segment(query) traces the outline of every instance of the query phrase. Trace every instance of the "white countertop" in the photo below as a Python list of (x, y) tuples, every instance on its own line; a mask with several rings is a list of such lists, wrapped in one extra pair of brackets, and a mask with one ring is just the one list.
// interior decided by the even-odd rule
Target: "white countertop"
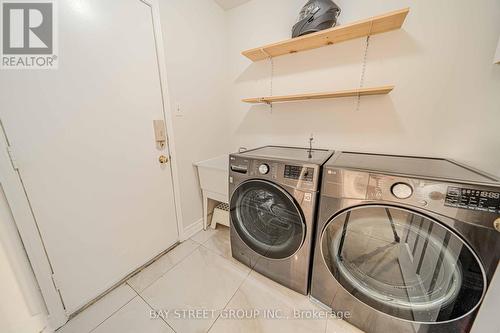
[(229, 170), (229, 155), (227, 154), (228, 155), (223, 155), (203, 161), (195, 162), (194, 165), (198, 167), (208, 168), (220, 170), (226, 172), (230, 171)]

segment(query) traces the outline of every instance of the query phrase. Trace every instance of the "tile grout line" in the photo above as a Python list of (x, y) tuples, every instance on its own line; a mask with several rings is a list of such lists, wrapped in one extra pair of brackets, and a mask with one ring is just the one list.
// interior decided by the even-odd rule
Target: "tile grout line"
[[(141, 294), (134, 290), (137, 293), (138, 297), (142, 299), (151, 310), (156, 311), (153, 307)], [(160, 318), (174, 333), (176, 333), (176, 331), (161, 315)]]
[[(240, 284), (236, 290), (225, 305), (223, 309), (223, 310), (226, 309), (229, 304), (236, 294), (240, 289), (242, 286), (248, 279), (250, 275), (254, 270), (253, 267), (248, 267), (249, 269), (249, 271), (246, 276)], [(219, 314), (212, 324), (210, 326), (207, 331), (207, 333), (209, 332), (218, 320), (219, 320), (220, 314)], [(230, 262), (231, 261), (226, 258), (227, 257), (221, 256), (224, 259)], [(213, 251), (207, 248), (208, 250), (213, 252)]]
[[(250, 275), (253, 270), (251, 267), (249, 271), (243, 280), (230, 298), (227, 302), (222, 309), (222, 310), (226, 309), (229, 304), (236, 294), (240, 289), (242, 285), (246, 282)], [(210, 326), (206, 332), (208, 333), (219, 319), (219, 318), (221, 314), (219, 312), (219, 315), (217, 317)]]
[[(126, 306), (135, 299), (136, 296), (133, 297), (123, 305), (113, 312), (96, 326), (92, 329), (88, 332), (90, 333), (93, 332), (100, 326), (109, 319)], [(132, 288), (130, 289), (134, 292), (136, 291)], [(126, 285), (128, 286), (125, 281), (124, 285)]]
[[(128, 283), (128, 281), (126, 281), (121, 285), (127, 285), (137, 296), (135, 296), (130, 300), (113, 312), (96, 326), (88, 332), (90, 333), (94, 331), (106, 321), (127, 305), (138, 296), (149, 306), (152, 310), (154, 310), (151, 306), (133, 286)], [(143, 291), (148, 288), (153, 284), (178, 265), (193, 254), (200, 246), (201, 244), (193, 240), (192, 241), (197, 244), (195, 248), (186, 256), (164, 273), (157, 279), (145, 288)], [(165, 322), (169, 327), (173, 330), (173, 329), (169, 324)], [(166, 255), (170, 252), (168, 252), (164, 255)], [(136, 273), (140, 275), (140, 272)], [(179, 244), (180, 245), (183, 243)]]
[[(90, 333), (93, 332), (105, 322), (131, 302), (138, 296), (153, 310), (154, 309), (142, 296), (133, 286), (129, 284), (127, 280), (117, 287), (117, 288), (124, 285), (128, 286), (136, 295), (114, 311), (108, 316), (107, 316), (88, 332)], [(228, 259), (216, 253), (207, 247), (203, 246), (204, 243), (198, 242), (191, 238), (187, 239), (190, 240), (196, 245), (194, 249), (187, 255), (165, 272), (153, 282), (144, 288), (141, 292), (145, 291), (148, 288), (173, 269), (196, 252), (200, 247), (202, 247), (211, 252), (220, 256), (225, 259), (229, 261)], [(162, 321), (175, 332), (177, 332), (165, 321), (162, 317)], [(210, 237), (204, 242), (206, 242), (215, 235)], [(142, 271), (141, 269), (136, 275), (140, 274)], [(154, 262), (147, 266), (150, 267)], [(248, 276), (246, 276), (243, 282), (245, 281)], [(182, 245), (185, 241), (181, 243), (178, 245)], [(163, 255), (168, 255), (168, 252)], [(173, 251), (177, 246), (172, 249)]]
[[(197, 241), (192, 238), (193, 237), (197, 235), (192, 236), (190, 239), (196, 243), (200, 244), (198, 245), (203, 245), (207, 242), (212, 238), (216, 236), (217, 232), (218, 231), (214, 230), (212, 231), (212, 235), (207, 238), (207, 239), (202, 242)], [(199, 231), (202, 232), (208, 232), (205, 230), (201, 230), (203, 231)]]
[[(156, 310), (152, 306), (141, 294), (143, 292), (156, 282), (161, 278), (171, 271), (182, 262), (194, 254), (198, 249), (202, 248), (230, 263), (233, 264), (227, 257), (209, 248), (205, 244), (210, 240), (217, 235), (213, 234), (203, 242), (198, 242), (192, 238), (188, 238), (194, 243), (198, 245), (185, 257), (160, 276), (160, 277), (146, 287), (140, 292), (127, 282), (125, 282), (152, 310)], [(223, 310), (227, 307), (236, 294), (240, 289), (242, 285), (246, 282), (250, 275), (254, 271), (253, 267), (248, 267), (249, 271), (233, 294), (226, 303), (222, 309)], [(219, 318), (220, 317), (220, 313), (207, 330), (206, 332), (210, 331)], [(174, 328), (163, 318), (161, 318), (164, 323), (175, 332), (176, 332)]]
[[(248, 279), (250, 275), (254, 270), (254, 268), (255, 264), (252, 268), (247, 266), (249, 269), (249, 271), (245, 277), (236, 290), (225, 305), (223, 309), (223, 310), (226, 309), (229, 304), (241, 287)], [(209, 248), (204, 245), (207, 241), (213, 237), (214, 236), (210, 236), (202, 245), (202, 247), (203, 247), (209, 251), (221, 257), (227, 261), (230, 262), (229, 258), (225, 257), (225, 256), (215, 252), (214, 250)], [(207, 332), (211, 331), (210, 330), (220, 317), (220, 313), (219, 315), (209, 328)]]
[[(150, 287), (160, 279), (170, 272), (176, 267), (195, 253), (202, 245), (202, 244), (190, 238), (188, 240), (192, 241), (195, 245), (196, 245), (192, 251), (190, 251), (188, 255), (187, 255), (165, 272), (153, 282), (147, 286), (141, 291), (140, 292), (127, 282), (126, 283), (148, 306), (151, 310), (155, 310), (153, 306), (140, 294)], [(167, 325), (167, 326), (173, 330), (173, 332), (176, 332), (174, 328), (163, 318), (160, 319)], [(187, 240), (180, 244), (181, 245), (187, 241)]]
[[(187, 255), (178, 262), (173, 265), (156, 279), (145, 287), (143, 288), (142, 292), (149, 288), (150, 287), (159, 280), (185, 260), (189, 257), (197, 250), (198, 250), (201, 245), (198, 242), (194, 241), (192, 242), (196, 243), (196, 247)], [(139, 290), (138, 292), (133, 286), (128, 283), (130, 279), (125, 282), (125, 283), (131, 287), (135, 292), (139, 294)], [(184, 244), (184, 242), (180, 244), (180, 245)], [(168, 253), (164, 254), (168, 256)], [(136, 274), (140, 274), (140, 272)]]
[(235, 263), (231, 261), (231, 259), (236, 260), (233, 257), (229, 258), (224, 255), (219, 253), (214, 250), (207, 247), (202, 244), (201, 247), (202, 247), (209, 252), (217, 256), (234, 265), (239, 266), (237, 265), (242, 265), (249, 269), (251, 269), (250, 270), (247, 277), (245, 278), (245, 282), (246, 280), (246, 279), (250, 274), (250, 273), (254, 271), (254, 267), (250, 267), (245, 265), (242, 263), (238, 262), (238, 264)]
[(206, 250), (213, 254), (218, 256), (226, 260), (227, 261), (231, 262), (230, 259), (223, 255), (210, 248), (206, 247), (205, 245), (201, 244), (200, 246), (204, 248)]
[[(205, 245), (208, 241), (214, 237), (216, 237), (215, 233), (202, 243), (199, 243), (202, 247), (211, 253), (220, 257), (226, 261), (232, 264), (235, 264), (225, 256), (217, 252), (210, 248), (209, 248)], [(238, 287), (233, 294), (226, 303), (222, 309), (222, 310), (226, 309), (229, 304), (236, 294), (240, 289), (242, 285), (246, 282), (253, 270), (253, 267), (248, 267), (249, 271)], [(221, 314), (219, 312), (219, 314), (209, 327), (206, 332), (209, 332), (213, 327), (217, 321), (218, 321)]]
[[(226, 309), (229, 304), (241, 287), (248, 279), (252, 272), (256, 272), (254, 268), (257, 264), (257, 263), (251, 267), (246, 266), (250, 269), (245, 278), (240, 284), (236, 290), (226, 304), (222, 310)], [(217, 255), (222, 258), (229, 262), (232, 262), (227, 257), (206, 246), (205, 244), (211, 239), (216, 236), (214, 235), (210, 237), (202, 243), (199, 243), (203, 248), (207, 250), (213, 254)], [(210, 326), (206, 332), (209, 332), (213, 327), (218, 320), (219, 320), (220, 314), (219, 314), (212, 324)], [(328, 330), (328, 319), (329, 318), (325, 319), (325, 327), (323, 332), (326, 333)], [(195, 242), (197, 241), (192, 240)]]
[[(162, 277), (172, 270), (178, 265), (192, 255), (198, 250), (202, 248), (230, 263), (233, 264), (229, 259), (224, 256), (203, 245), (216, 235), (212, 235), (202, 243), (190, 238), (189, 239), (198, 245), (184, 258), (172, 267), (160, 277), (143, 290), (142, 292), (148, 288)], [(249, 271), (244, 278), (236, 290), (227, 302), (222, 309), (225, 309), (230, 302), (232, 300), (243, 284), (248, 278), (250, 274), (254, 269), (250, 268)], [(138, 296), (153, 310), (156, 310), (152, 306), (137, 290), (127, 283)], [(163, 318), (161, 318), (163, 322), (175, 332), (176, 332), (174, 328)], [(211, 329), (220, 316), (220, 313), (217, 317), (207, 330), (206, 333)]]
[[(212, 236), (208, 238), (205, 242), (201, 243), (196, 242), (202, 247), (207, 250), (213, 254), (217, 255), (217, 256), (221, 257), (227, 261), (231, 262), (230, 258), (229, 258), (222, 254), (217, 252), (213, 249), (210, 248), (205, 245), (209, 240), (216, 236), (217, 235), (212, 235)], [(253, 270), (251, 267), (247, 267), (249, 268)], [(197, 241), (192, 240), (195, 242)]]

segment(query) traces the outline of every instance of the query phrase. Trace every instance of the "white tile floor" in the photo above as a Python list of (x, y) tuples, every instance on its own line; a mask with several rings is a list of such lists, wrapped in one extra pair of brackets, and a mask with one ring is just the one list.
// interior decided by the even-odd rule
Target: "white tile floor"
[[(178, 246), (109, 294), (74, 318), (58, 331), (58, 333), (159, 333), (176, 332), (180, 333), (225, 332), (298, 332), (363, 333), (340, 319), (293, 319), (294, 310), (321, 311), (308, 298), (281, 286), (232, 259), (230, 248), (228, 228), (219, 226), (217, 230), (202, 231)], [(157, 314), (161, 314), (158, 319), (151, 319), (151, 310), (158, 310)], [(193, 310), (206, 309), (214, 310), (204, 313), (194, 313)], [(287, 319), (270, 319), (270, 315), (293, 318)], [(248, 315), (253, 318), (240, 318)]]

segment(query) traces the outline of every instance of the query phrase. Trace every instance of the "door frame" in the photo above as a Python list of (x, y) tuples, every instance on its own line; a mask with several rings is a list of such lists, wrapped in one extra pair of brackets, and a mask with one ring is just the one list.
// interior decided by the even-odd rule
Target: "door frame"
[[(51, 328), (56, 329), (64, 325), (68, 320), (71, 314), (66, 311), (62, 298), (56, 286), (53, 269), (44, 245), (42, 237), (21, 177), (13, 161), (13, 152), (7, 135), (0, 120), (0, 147), (6, 149), (0, 149), (0, 168), (4, 177), (3, 189), (14, 218), (15, 222), (23, 243), (48, 312), (48, 323)], [(162, 33), (159, 0), (136, 0), (150, 8), (155, 42), (155, 48), (160, 80), (163, 115), (167, 130), (167, 140), (173, 189), (173, 195), (178, 234), (177, 241), (183, 241), (184, 232), (180, 199), (180, 187), (177, 158), (173, 133), (173, 115), (168, 87), (167, 72), (163, 38)]]
[(53, 270), (45, 249), (36, 220), (26, 193), (24, 185), (17, 169), (11, 160), (9, 153), (10, 145), (2, 124), (0, 130), (0, 169), (1, 173), (0, 186), (2, 186), (9, 206), (28, 258), (39, 286), (47, 310), (49, 326), (58, 327), (65, 323), (68, 319), (63, 302), (55, 285), (53, 278)]
[(174, 115), (172, 109), (170, 95), (168, 88), (166, 57), (164, 46), (163, 35), (162, 30), (159, 0), (138, 0), (151, 8), (152, 22), (154, 32), (156, 53), (159, 70), (160, 81), (162, 94), (163, 106), (163, 111), (167, 132), (167, 145), (169, 150), (171, 171), (172, 179), (178, 231), (178, 240), (183, 241), (184, 230), (183, 226), (181, 200), (179, 174), (175, 144), (173, 124)]

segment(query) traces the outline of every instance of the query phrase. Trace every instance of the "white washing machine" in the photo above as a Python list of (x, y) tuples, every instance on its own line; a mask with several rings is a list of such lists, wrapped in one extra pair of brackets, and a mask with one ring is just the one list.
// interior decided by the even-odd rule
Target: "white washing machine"
[(312, 274), (311, 297), (332, 310), (350, 312), (349, 322), (368, 333), (406, 332), (411, 333), (468, 333), (500, 259), (500, 185), (494, 177), (448, 160), (440, 159), (353, 153), (336, 153), (324, 168)]

